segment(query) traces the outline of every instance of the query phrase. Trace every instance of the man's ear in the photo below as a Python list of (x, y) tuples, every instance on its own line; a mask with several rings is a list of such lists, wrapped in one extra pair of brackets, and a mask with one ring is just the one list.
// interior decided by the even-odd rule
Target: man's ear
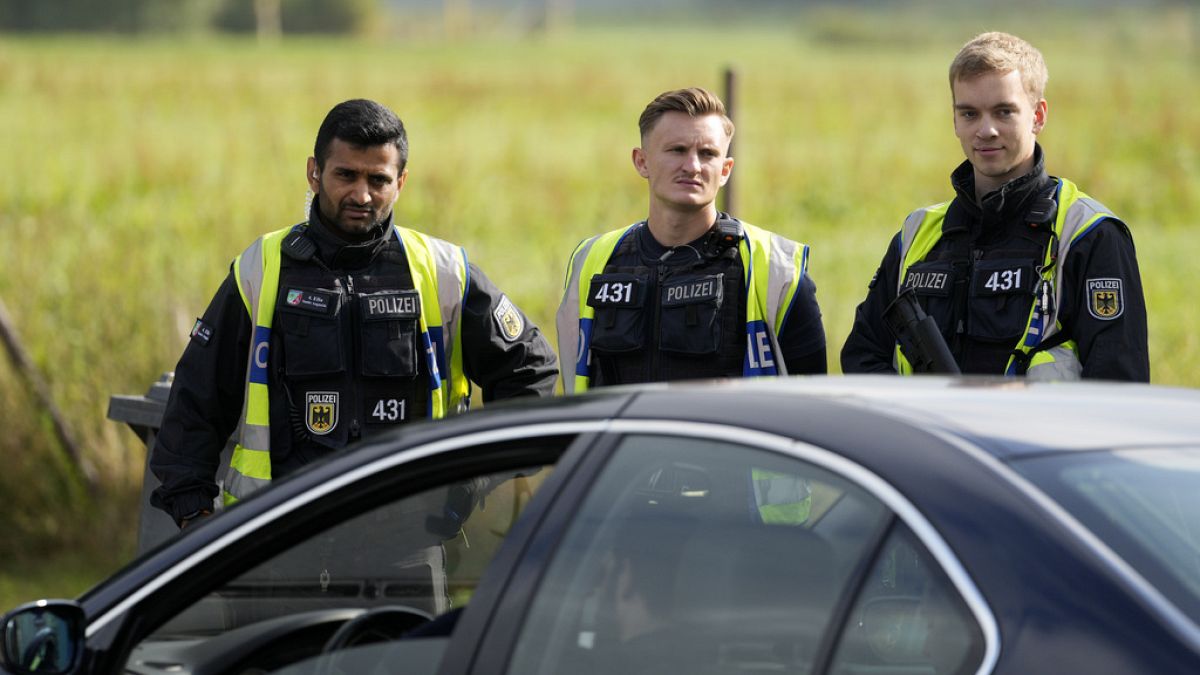
[(645, 151), (640, 147), (636, 147), (632, 149), (631, 158), (637, 172), (644, 178), (648, 178), (649, 176), (646, 161)]
[(404, 169), (400, 174), (397, 179), (397, 198), (399, 195), (400, 191), (402, 191), (405, 185), (407, 178), (408, 174), (408, 170)]
[(1048, 103), (1045, 99), (1041, 99), (1034, 105), (1034, 112), (1033, 133), (1036, 135), (1040, 133), (1046, 124), (1048, 111)]
[(306, 179), (310, 188), (314, 194), (319, 193), (320, 183), (320, 173), (315, 157), (309, 157), (307, 161), (307, 172)]
[(732, 169), (734, 165), (734, 157), (726, 157), (723, 162), (722, 167), (719, 185), (723, 186), (727, 183), (731, 176)]

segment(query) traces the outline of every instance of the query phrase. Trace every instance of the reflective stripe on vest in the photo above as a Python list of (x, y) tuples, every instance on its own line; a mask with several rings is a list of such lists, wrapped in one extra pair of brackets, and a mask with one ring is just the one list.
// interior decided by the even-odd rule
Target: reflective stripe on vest
[[(268, 371), (271, 328), (280, 277), (281, 245), (286, 234), (301, 226), (295, 226), (274, 231), (256, 240), (235, 260), (234, 269), (239, 290), (254, 329), (248, 362), (243, 411), (235, 447), (224, 482), (223, 502), (229, 505), (268, 485), (271, 479)], [(464, 410), (469, 402), (470, 384), (462, 370), (461, 313), (468, 282), (468, 266), (464, 250), (445, 241), (397, 226), (394, 231), (404, 250), (415, 288), (421, 299), (420, 329), (430, 380), (429, 405), (430, 417), (438, 418)]]
[[(809, 247), (742, 222), (743, 234), (739, 247), (743, 267), (747, 312), (746, 323), (747, 349), (743, 364), (743, 376), (770, 376), (778, 373), (767, 326), (769, 320), (776, 336), (780, 331), (806, 268)], [(587, 293), (592, 277), (601, 274), (623, 239), (643, 223), (638, 223), (626, 228), (612, 231), (583, 241), (573, 252), (567, 269), (563, 299), (556, 316), (560, 360), (565, 394), (580, 393), (588, 389), (590, 381), (590, 340), (594, 309), (587, 304)]]
[[(1051, 266), (1052, 252), (1048, 246), (1041, 268), (1042, 283), (1053, 290), (1054, 301), (1045, 308), (1040, 298), (1033, 301), (1024, 335), (1014, 349), (1027, 354), (1039, 344), (1061, 330), (1057, 315), (1062, 299), (1063, 268), (1071, 246), (1103, 220), (1114, 217), (1103, 205), (1083, 193), (1070, 180), (1058, 179), (1057, 201), (1059, 205), (1054, 227), (1057, 243), (1056, 264)], [(907, 218), (901, 231), (900, 252), (901, 263), (896, 288), (902, 287), (909, 266), (922, 262), (941, 238), (943, 224), (950, 201), (912, 212)], [(1061, 345), (1034, 353), (1025, 377), (1037, 380), (1078, 380), (1082, 370), (1075, 343), (1069, 340)], [(900, 374), (912, 374), (912, 367), (897, 345), (894, 351), (894, 365)], [(1010, 377), (1016, 374), (1016, 356), (1009, 359), (1004, 372)]]
[(773, 525), (800, 525), (807, 521), (811, 510), (811, 490), (808, 481), (794, 475), (754, 468), (750, 471), (754, 490), (755, 504), (762, 522)]

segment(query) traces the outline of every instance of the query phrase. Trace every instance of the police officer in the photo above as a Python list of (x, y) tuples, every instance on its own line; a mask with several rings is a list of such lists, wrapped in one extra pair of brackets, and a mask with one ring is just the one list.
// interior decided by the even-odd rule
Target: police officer
[(649, 215), (645, 221), (583, 241), (570, 258), (564, 296), (556, 318), (564, 387), (567, 394), (598, 386), (681, 379), (826, 372), (824, 332), (813, 283), (806, 272), (808, 247), (718, 212), (714, 204), (719, 188), (727, 182), (735, 160), (726, 154), (735, 129), (719, 98), (702, 88), (667, 91), (650, 102), (640, 117), (641, 146), (632, 150), (633, 165), (649, 185)]
[(967, 159), (951, 174), (954, 200), (914, 211), (891, 242), (856, 314), (854, 325), (840, 355), (844, 373), (911, 372), (911, 366), (884, 322), (884, 311), (901, 290), (911, 289), (927, 314), (934, 318), (963, 373), (1022, 375), (1040, 380), (1089, 378), (1149, 381), (1146, 310), (1132, 238), (1126, 224), (1070, 181), (1046, 174), (1043, 152), (1036, 139), (1047, 121), (1047, 103), (1043, 96), (1047, 73), (1040, 51), (1016, 36), (994, 32), (978, 35), (962, 48), (949, 68), (955, 129)]
[[(666, 91), (646, 106), (639, 120), (641, 145), (632, 151), (633, 165), (649, 186), (649, 215), (645, 221), (585, 240), (572, 254), (557, 322), (565, 392), (580, 392), (594, 386), (700, 378), (826, 373), (825, 339), (814, 286), (806, 271), (808, 247), (719, 212), (714, 204), (718, 191), (728, 180), (735, 160), (726, 154), (735, 129), (718, 97), (701, 88)], [(812, 503), (808, 483), (799, 477), (754, 469), (748, 477), (747, 503), (754, 503), (753, 513), (765, 524), (796, 525), (806, 521)]]
[(414, 419), (441, 417), (467, 408), (471, 379), (482, 387), (483, 401), (530, 395), (551, 395), (557, 375), (555, 355), (537, 327), (454, 245), (395, 224), (392, 207), (406, 180), (408, 147), (404, 125), (391, 110), (370, 100), (349, 100), (334, 107), (321, 124), (306, 172), (314, 198), (307, 221), (263, 235), (238, 256), (203, 317), (196, 322), (180, 361), (150, 463), (162, 483), (150, 500), (182, 525), (211, 511), (218, 489), (215, 478), (220, 450), (235, 431), (237, 443), (224, 484), (224, 503), (230, 503), (309, 462)]

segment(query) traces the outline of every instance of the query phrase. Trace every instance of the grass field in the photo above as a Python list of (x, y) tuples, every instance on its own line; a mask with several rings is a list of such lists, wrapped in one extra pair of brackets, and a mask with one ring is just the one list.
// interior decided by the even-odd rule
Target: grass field
[(765, 26), (582, 29), (552, 38), (489, 37), (472, 42), (288, 41), (270, 48), (236, 40), (0, 39), (0, 113), (9, 175), (0, 184), (0, 296), (103, 478), (102, 492), (90, 497), (72, 480), (48, 424), (6, 361), (0, 361), (0, 404), (6, 412), (0, 492), (18, 505), (0, 513), (0, 602), (26, 568), (14, 563), (70, 547), (92, 552), (97, 577), (130, 556), (144, 450), (132, 432), (104, 418), (110, 394), (143, 392), (163, 371), (172, 369), (192, 325), (238, 252), (258, 234), (302, 218), (304, 165), (318, 124), (332, 104), (350, 97), (376, 98), (395, 109), (408, 125), (411, 145), (410, 178), (396, 208), (401, 222), (464, 245), (473, 260), (551, 335), (565, 258), (579, 238), (643, 218), (646, 188), (628, 161), (641, 108), (659, 91), (692, 84), (718, 89), (725, 66), (737, 69), (736, 216), (809, 243), (833, 367), (867, 283), (889, 239), (910, 209), (949, 198), (948, 173), (962, 158), (952, 131), (945, 69), (957, 46), (979, 30), (998, 28), (1025, 34), (1041, 47), (1051, 68), (1049, 122), (1041, 138), (1052, 174), (1068, 176), (1127, 220), (1135, 233), (1149, 305), (1153, 380), (1166, 384), (1200, 386), (1199, 234), (1191, 223), (1200, 206), (1200, 56), (1190, 42), (1195, 23), (1182, 9), (1158, 15), (1095, 17), (1078, 23), (998, 17), (927, 27), (922, 20), (831, 14), (781, 20)]

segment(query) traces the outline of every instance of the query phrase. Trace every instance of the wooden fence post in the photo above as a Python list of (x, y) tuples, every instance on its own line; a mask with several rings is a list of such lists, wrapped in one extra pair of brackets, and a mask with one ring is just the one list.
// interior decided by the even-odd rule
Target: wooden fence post
[(34, 395), (41, 407), (48, 412), (51, 417), (56, 437), (67, 454), (74, 468), (78, 471), (90, 493), (95, 494), (98, 487), (98, 480), (94, 467), (83, 455), (70, 430), (65, 418), (54, 402), (49, 387), (36, 368), (20, 341), (2, 298), (0, 298), (0, 337), (17, 372), (33, 390)]

